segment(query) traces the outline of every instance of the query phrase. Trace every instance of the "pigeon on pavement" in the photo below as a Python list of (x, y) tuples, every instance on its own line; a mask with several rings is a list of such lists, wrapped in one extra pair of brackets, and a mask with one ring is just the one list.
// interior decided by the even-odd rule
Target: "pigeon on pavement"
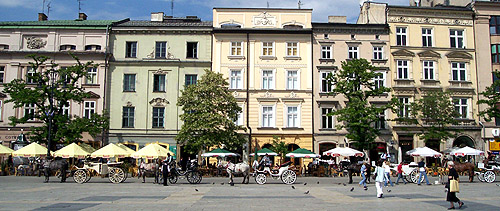
[(391, 190), (389, 189), (386, 191), (391, 192)]
[(319, 181), (317, 181), (317, 184), (319, 184)]
[(353, 187), (350, 189), (351, 193), (354, 189), (354, 187)]
[(296, 187), (292, 186), (291, 185), (292, 189), (296, 189), (294, 188)]
[(307, 192), (304, 192), (304, 194), (309, 194), (309, 191), (305, 191)]
[(200, 190), (196, 189), (194, 190), (198, 192)]
[(343, 186), (346, 186), (345, 182), (344, 184), (343, 182)]
[(307, 183), (304, 183), (304, 185), (307, 185)]
[(224, 183), (221, 183), (221, 185), (224, 185)]

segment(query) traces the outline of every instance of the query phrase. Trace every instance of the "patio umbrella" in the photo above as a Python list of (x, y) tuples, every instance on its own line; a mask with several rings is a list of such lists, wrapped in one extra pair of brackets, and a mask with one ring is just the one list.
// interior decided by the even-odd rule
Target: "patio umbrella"
[(230, 151), (223, 149), (218, 148), (206, 153), (204, 153), (200, 156), (207, 157), (229, 157), (238, 156), (238, 154), (230, 152)]
[(92, 153), (96, 151), (97, 150), (88, 144), (84, 143), (80, 143), (79, 146), (81, 147), (86, 151), (90, 153)]
[(137, 151), (135, 151), (123, 144), (119, 143), (116, 145), (118, 146), (125, 150), (131, 154), (135, 153)]
[(159, 158), (166, 158), (168, 155), (169, 152), (172, 157), (174, 154), (174, 153), (158, 144), (155, 143), (151, 144), (150, 144), (144, 147), (138, 151), (133, 153), (132, 156), (132, 157), (137, 158), (144, 158), (148, 159)]
[(460, 149), (460, 147), (453, 147), (446, 149), (441, 152), (446, 155), (449, 154), (450, 154), (454, 151), (458, 149)]
[(128, 152), (124, 149), (120, 147), (115, 144), (111, 143), (108, 144), (108, 145), (96, 151), (91, 154), (91, 157), (95, 158), (96, 157), (108, 158), (112, 157), (116, 157), (121, 158), (130, 156), (131, 153)]
[(34, 142), (16, 151), (12, 152), (13, 157), (14, 156), (29, 157), (34, 157), (43, 156), (47, 155), (47, 148), (44, 147)]
[(293, 151), (287, 154), (286, 153), (286, 157), (303, 158), (317, 158), (321, 156), (319, 155), (314, 153), (308, 150), (303, 148), (299, 148), (299, 149)]
[(334, 157), (345, 156), (343, 157), (352, 156), (363, 157), (364, 155), (364, 153), (360, 151), (351, 148), (345, 147), (337, 147), (324, 152), (323, 151), (323, 155), (326, 155)]
[(434, 150), (427, 147), (418, 147), (420, 148), (416, 148), (407, 152), (406, 153), (411, 156), (431, 157), (442, 157), (442, 154)]
[(398, 147), (398, 163), (401, 163), (403, 160), (402, 155), (403, 157), (402, 152), (402, 151), (401, 147)]
[(71, 144), (66, 146), (57, 151), (53, 154), (55, 157), (70, 158), (84, 158), (89, 155), (92, 154), (83, 148), (75, 143), (73, 143)]
[[(263, 148), (263, 149), (257, 151), (257, 155), (259, 156), (263, 156), (267, 154), (267, 155), (272, 156), (276, 156), (279, 154), (267, 148)], [(250, 156), (254, 156), (255, 154), (256, 153), (251, 153)]]
[(457, 156), (462, 156), (473, 155), (471, 156), (480, 155), (484, 155), (484, 152), (480, 150), (479, 150), (466, 146), (467, 147), (460, 148), (453, 151), (450, 154)]
[(0, 155), (9, 154), (11, 154), (14, 150), (11, 149), (5, 146), (1, 145), (0, 146)]

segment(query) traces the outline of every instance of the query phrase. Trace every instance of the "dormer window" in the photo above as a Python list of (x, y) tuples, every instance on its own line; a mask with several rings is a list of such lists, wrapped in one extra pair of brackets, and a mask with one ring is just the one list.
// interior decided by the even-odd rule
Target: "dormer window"
[(86, 45), (85, 47), (85, 51), (97, 51), (101, 50), (101, 46), (99, 45)]
[(71, 51), (76, 50), (76, 46), (74, 45), (61, 45), (60, 47), (60, 51)]
[(284, 25), (283, 28), (286, 29), (301, 29), (304, 27), (300, 25), (288, 24), (290, 25)]
[(8, 50), (9, 49), (9, 45), (4, 44), (0, 44), (0, 50)]
[(221, 27), (222, 28), (242, 28), (240, 24), (230, 23), (226, 24), (222, 24)]

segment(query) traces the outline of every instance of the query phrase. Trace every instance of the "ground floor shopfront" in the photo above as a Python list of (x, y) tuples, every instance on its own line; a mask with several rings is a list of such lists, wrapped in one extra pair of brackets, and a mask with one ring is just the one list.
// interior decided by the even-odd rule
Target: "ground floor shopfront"
[[(297, 149), (302, 148), (309, 150), (313, 153), (313, 139), (312, 134), (282, 134), (278, 135), (264, 134), (252, 134), (252, 138), (250, 150), (250, 153), (254, 153), (255, 149), (259, 150), (263, 148), (271, 148), (274, 140), (283, 141), (287, 146), (290, 152)], [(285, 157), (283, 161), (284, 162), (291, 160), (296, 166), (302, 166), (306, 165), (310, 162), (312, 162), (312, 158), (287, 158)], [(280, 164), (280, 156), (274, 156), (274, 164)]]

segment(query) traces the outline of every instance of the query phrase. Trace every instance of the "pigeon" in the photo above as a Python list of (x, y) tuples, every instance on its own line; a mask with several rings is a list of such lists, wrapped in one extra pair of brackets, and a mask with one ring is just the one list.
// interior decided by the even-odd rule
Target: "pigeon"
[(350, 189), (351, 193), (354, 189), (354, 187), (353, 187)]
[(317, 184), (319, 184), (319, 181), (317, 181)]
[(499, 184), (496, 184), (496, 186), (500, 186)]
[(216, 182), (211, 183), (214, 185), (215, 183)]
[(221, 184), (222, 185), (224, 185), (223, 181)]
[(307, 185), (307, 183), (304, 183), (304, 185)]
[(309, 191), (305, 191), (307, 192), (304, 192), (304, 194), (309, 194)]
[(296, 189), (294, 188), (296, 187), (292, 186), (291, 185), (292, 189)]
[(198, 192), (200, 190), (196, 189), (194, 190)]
[(346, 186), (345, 182), (344, 184), (343, 182), (343, 186)]
[(391, 192), (391, 190), (389, 189), (386, 191)]
[(338, 185), (341, 185), (343, 183), (338, 183)]

